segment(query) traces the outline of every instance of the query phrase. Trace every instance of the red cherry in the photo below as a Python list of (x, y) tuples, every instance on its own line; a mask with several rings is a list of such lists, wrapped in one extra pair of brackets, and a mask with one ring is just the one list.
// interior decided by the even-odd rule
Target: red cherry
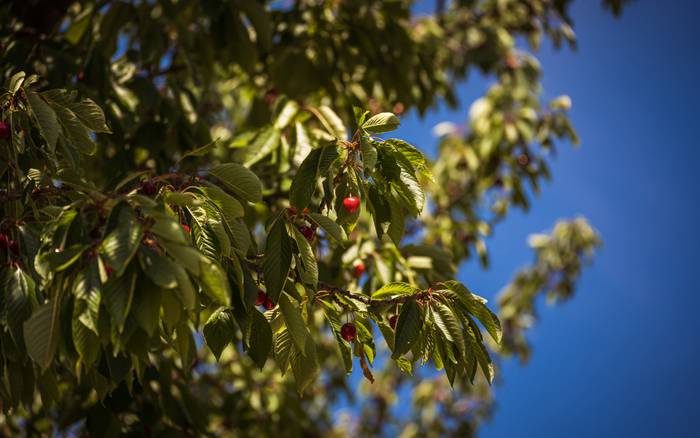
[(354, 269), (354, 277), (357, 278), (361, 277), (362, 275), (365, 271), (365, 265), (361, 260), (359, 263), (355, 264)]
[(80, 71), (77, 75), (77, 81), (81, 82), (84, 81), (85, 77), (85, 75), (83, 71)]
[(397, 324), (398, 316), (396, 315), (392, 315), (389, 319), (389, 323), (392, 329), (395, 329)]
[(141, 189), (144, 194), (148, 196), (152, 196), (156, 194), (157, 190), (157, 186), (156, 185), (152, 180), (147, 180), (149, 181), (144, 182)]
[(274, 87), (268, 90), (267, 90), (264, 96), (264, 99), (267, 104), (270, 105), (274, 104), (278, 96), (278, 92), (277, 91)]
[(105, 270), (108, 276), (111, 276), (113, 274), (114, 270), (111, 266), (105, 263)]
[(273, 301), (268, 297), (267, 296), (263, 304), (263, 305), (266, 310), (270, 310), (273, 309), (275, 305)]
[(295, 207), (291, 206), (288, 210), (290, 214), (291, 215), (293, 216), (297, 214), (297, 211)]
[(343, 205), (346, 211), (352, 214), (353, 213), (357, 211), (360, 205), (360, 201), (358, 197), (354, 196), (350, 196), (343, 199)]
[(267, 297), (266, 293), (261, 290), (259, 290), (255, 304), (256, 306), (263, 305), (265, 302), (267, 298)]
[(19, 256), (19, 245), (17, 241), (13, 240), (9, 240), (8, 243), (8, 247), (14, 256)]
[(0, 138), (4, 139), (9, 138), (11, 134), (11, 130), (10, 125), (4, 122), (0, 122)]
[(345, 323), (341, 328), (340, 332), (343, 339), (349, 342), (351, 342), (355, 339), (356, 335), (356, 330), (357, 332), (355, 325), (351, 323)]
[(0, 234), (0, 248), (4, 249), (8, 249), (8, 246), (9, 244), (7, 236), (3, 234)]
[(522, 166), (527, 166), (529, 162), (529, 157), (525, 154), (520, 154), (517, 159), (518, 163)]
[(303, 234), (307, 241), (312, 242), (315, 236), (315, 231), (311, 228), (307, 226), (299, 226), (299, 231)]
[(189, 234), (191, 231), (190, 227), (186, 224), (181, 224), (183, 229), (184, 229), (185, 232)]

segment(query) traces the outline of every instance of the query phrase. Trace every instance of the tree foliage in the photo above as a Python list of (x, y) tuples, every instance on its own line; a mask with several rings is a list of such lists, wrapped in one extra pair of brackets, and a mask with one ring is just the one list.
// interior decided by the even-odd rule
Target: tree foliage
[[(1, 89), (0, 102), (0, 209), (0, 397), (6, 434), (83, 431), (92, 435), (258, 435), (309, 436), (402, 434), (406, 436), (469, 435), (489, 413), (497, 355), (529, 356), (525, 331), (534, 318), (536, 297), (569, 298), (586, 259), (601, 241), (583, 218), (558, 223), (551, 234), (532, 237), (536, 261), (505, 288), (495, 308), (456, 279), (457, 267), (475, 254), (487, 266), (486, 239), (511, 208), (528, 209), (542, 182), (549, 177), (548, 156), (560, 141), (579, 141), (566, 115), (572, 103), (566, 95), (542, 103), (539, 65), (533, 54), (543, 39), (575, 46), (568, 1), (529, 0), (437, 2), (434, 14), (415, 14), (412, 1), (298, 1), (291, 3), (250, 1), (33, 1), (0, 5)], [(438, 124), (438, 154), (434, 160), (400, 137), (400, 115), (410, 110), (423, 114), (441, 101), (457, 107), (456, 87), (473, 70), (493, 78), (493, 85), (470, 108), (467, 128)], [(329, 408), (346, 392), (363, 420), (346, 424), (333, 417)], [(415, 420), (402, 417), (390, 406), (402, 385), (412, 385)], [(367, 382), (356, 396), (346, 376), (358, 367)], [(603, 2), (618, 14), (623, 1)]]

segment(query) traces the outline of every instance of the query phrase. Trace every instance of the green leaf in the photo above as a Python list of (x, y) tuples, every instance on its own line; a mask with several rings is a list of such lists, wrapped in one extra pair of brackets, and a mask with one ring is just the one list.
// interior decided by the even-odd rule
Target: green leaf
[(305, 354), (305, 347), (307, 342), (307, 338), (311, 336), (299, 310), (292, 302), (286, 293), (282, 293), (279, 298), (279, 303), (280, 309), (286, 323), (287, 328), (296, 346), (301, 352), (303, 354)]
[(210, 260), (198, 250), (187, 245), (180, 245), (166, 241), (162, 241), (161, 243), (166, 250), (166, 252), (174, 258), (177, 263), (189, 271), (196, 277), (200, 275), (201, 271), (201, 262)]
[(19, 344), (22, 339), (22, 327), (24, 322), (31, 316), (34, 299), (35, 284), (31, 277), (20, 269), (8, 269), (3, 276), (6, 282), (5, 297), (5, 307), (4, 311), (11, 334), (15, 342)]
[(391, 298), (399, 296), (408, 295), (412, 295), (420, 292), (420, 289), (410, 285), (411, 284), (400, 282), (394, 282), (382, 286), (382, 287), (373, 293), (371, 294), (372, 298), (377, 299)]
[(132, 271), (131, 273), (112, 279), (105, 284), (103, 290), (102, 298), (106, 308), (116, 325), (121, 329), (124, 325), (133, 300), (134, 293), (137, 275)]
[(470, 291), (462, 284), (456, 281), (452, 280), (443, 283), (449, 288), (457, 294), (461, 302), (471, 314), (475, 316), (484, 327), (492, 338), (499, 344), (502, 337), (502, 330), (500, 322), (498, 318), (485, 304), (486, 300), (474, 294)]
[(60, 130), (60, 128), (56, 114), (46, 102), (38, 94), (31, 91), (26, 91), (26, 94), (29, 105), (37, 121), (41, 135), (42, 135), (49, 146), (50, 150), (54, 151)]
[(251, 244), (250, 232), (244, 221), (241, 219), (236, 219), (229, 222), (230, 229), (233, 240), (234, 250), (243, 257), (247, 254)]
[(84, 325), (81, 321), (81, 317), (87, 313), (87, 309), (80, 313), (77, 301), (76, 305), (71, 323), (73, 344), (78, 352), (81, 361), (87, 370), (95, 363), (99, 356), (100, 350), (99, 338), (96, 333)]
[[(174, 328), (181, 319), (184, 313), (183, 310), (183, 304), (179, 298), (175, 294), (167, 293), (161, 294), (162, 318), (167, 333), (171, 333)], [(183, 274), (184, 270), (182, 270)], [(194, 291), (192, 291), (193, 295)]]
[(267, 294), (273, 301), (277, 301), (286, 281), (291, 264), (292, 256), (292, 250), (284, 219), (280, 215), (273, 223), (268, 234), (265, 250), (265, 257), (263, 261), (263, 271)]
[(463, 333), (463, 329), (458, 319), (447, 305), (440, 302), (433, 302), (431, 305), (434, 321), (446, 340), (454, 343), (454, 344), (463, 356), (465, 352)]
[(62, 250), (49, 252), (42, 254), (37, 262), (46, 263), (50, 270), (57, 272), (63, 271), (75, 263), (89, 246), (89, 245), (76, 244)]
[(416, 147), (402, 140), (393, 138), (385, 141), (382, 143), (391, 145), (394, 149), (405, 157), (418, 171), (431, 180), (433, 180), (433, 176), (431, 170), (430, 170), (428, 161), (425, 155)]
[(159, 315), (163, 293), (173, 293), (170, 291), (164, 291), (159, 287), (153, 284), (149, 281), (145, 279), (139, 279), (134, 295), (132, 309), (133, 307), (133, 314), (138, 324), (149, 336), (153, 336), (157, 329), (159, 322)]
[(179, 300), (185, 308), (191, 310), (195, 308), (197, 300), (196, 292), (186, 271), (179, 265), (173, 263), (172, 267), (174, 274), (177, 279), (177, 288), (175, 292)]
[(278, 148), (281, 138), (281, 131), (273, 127), (268, 127), (259, 134), (254, 142), (248, 147), (248, 154), (244, 163), (246, 167), (252, 166), (270, 154)]
[(327, 131), (338, 139), (345, 140), (347, 137), (347, 131), (341, 118), (328, 106), (320, 106), (316, 115)]
[(395, 130), (400, 124), (400, 120), (393, 113), (387, 112), (382, 112), (371, 117), (362, 124), (362, 128), (367, 131), (373, 133), (381, 133)]
[(405, 230), (405, 219), (406, 215), (403, 208), (400, 203), (396, 200), (395, 196), (392, 195), (387, 197), (390, 210), (390, 224), (388, 228), (387, 233), (396, 246), (399, 246)]
[(139, 260), (144, 273), (148, 276), (153, 283), (158, 286), (167, 289), (172, 289), (178, 286), (177, 279), (175, 272), (174, 263), (168, 257), (159, 255), (151, 249), (143, 248), (139, 254)]
[(280, 369), (282, 376), (287, 372), (292, 356), (292, 349), (294, 344), (289, 333), (289, 331), (283, 328), (282, 330), (277, 332), (274, 341), (274, 355)]
[(93, 331), (96, 336), (98, 333), (98, 324), (99, 314), (102, 292), (102, 286), (99, 274), (99, 266), (96, 258), (89, 265), (78, 273), (73, 284), (73, 293), (77, 299), (75, 306), (79, 306), (80, 301), (85, 303), (86, 310), (79, 315), (78, 317), (83, 325)]
[(90, 135), (90, 131), (81, 122), (76, 115), (68, 108), (52, 102), (51, 106), (55, 113), (66, 134), (71, 145), (80, 152), (89, 155), (95, 154), (96, 146)]
[(327, 236), (331, 237), (335, 241), (341, 245), (347, 238), (345, 231), (334, 221), (328, 217), (321, 214), (315, 213), (309, 213), (308, 217), (324, 230)]
[(311, 336), (306, 338), (306, 344), (303, 350), (305, 354), (294, 351), (291, 358), (291, 365), (297, 387), (297, 391), (302, 394), (308, 386), (316, 380), (320, 373), (319, 365), (315, 345)]
[(360, 142), (360, 149), (362, 157), (362, 162), (365, 173), (372, 172), (376, 166), (378, 155), (376, 147), (372, 143), (369, 139), (363, 136)]
[(9, 81), (9, 85), (7, 90), (12, 94), (15, 94), (23, 83), (27, 74), (23, 71), (18, 72), (13, 74)]
[(93, 8), (88, 6), (74, 19), (64, 34), (65, 39), (69, 42), (74, 45), (78, 44), (89, 27), (93, 14)]
[(297, 113), (299, 109), (299, 104), (292, 100), (288, 100), (284, 106), (277, 117), (274, 123), (274, 128), (281, 130), (287, 127), (293, 118)]
[(189, 370), (193, 361), (196, 351), (196, 347), (191, 329), (190, 328), (187, 320), (183, 320), (179, 322), (175, 328), (176, 337), (174, 345), (175, 349), (180, 355), (184, 369)]
[(164, 201), (169, 204), (185, 207), (193, 207), (198, 205), (201, 203), (195, 194), (188, 192), (168, 192), (164, 197)]
[(205, 294), (206, 294), (213, 300), (218, 303), (226, 306), (230, 306), (230, 295), (231, 295), (229, 283), (226, 274), (217, 263), (202, 260), (201, 265), (201, 277), (200, 275), (201, 286)]
[(226, 346), (233, 341), (235, 332), (231, 315), (227, 312), (225, 308), (221, 307), (212, 314), (203, 327), (203, 333), (205, 341), (214, 355), (217, 361), (220, 359), (221, 354)]
[(402, 306), (400, 314), (397, 322), (394, 349), (392, 357), (396, 359), (410, 350), (414, 343), (418, 340), (423, 322), (421, 311), (415, 300), (407, 300)]
[(100, 248), (100, 252), (105, 260), (114, 270), (117, 276), (121, 276), (126, 268), (131, 258), (135, 255), (142, 237), (142, 228), (131, 209), (126, 207), (120, 209), (116, 227), (103, 241)]
[(216, 177), (220, 180), (231, 190), (237, 195), (250, 202), (260, 202), (262, 199), (262, 184), (255, 174), (245, 167), (237, 163), (225, 163), (217, 166), (210, 170), (209, 174)]
[(25, 344), (29, 355), (44, 371), (48, 368), (52, 361), (58, 345), (60, 325), (60, 312), (62, 293), (59, 292), (52, 300), (41, 305), (23, 325)]
[(172, 217), (159, 211), (150, 211), (149, 214), (154, 220), (154, 222), (149, 230), (158, 236), (176, 243), (182, 244), (186, 244), (187, 242), (182, 226)]
[(301, 274), (304, 283), (311, 286), (315, 289), (318, 282), (318, 267), (316, 258), (312, 247), (309, 242), (299, 230), (294, 226), (290, 226), (293, 230), (293, 237), (297, 244), (299, 251), (302, 264)]
[(295, 176), (290, 189), (290, 203), (300, 210), (308, 206), (310, 202), (317, 185), (317, 180), (323, 173), (327, 171), (338, 156), (338, 150), (335, 142), (330, 142), (320, 148), (312, 150), (302, 163), (299, 168)]
[(243, 217), (244, 213), (244, 209), (240, 202), (217, 186), (211, 186), (202, 189), (204, 193), (220, 210), (224, 219), (230, 227), (232, 227), (231, 222), (236, 218)]
[(85, 99), (79, 102), (68, 104), (69, 108), (78, 116), (85, 126), (94, 132), (111, 133), (111, 131), (106, 123), (104, 114), (102, 110), (95, 102), (90, 99)]
[(184, 153), (178, 161), (179, 162), (183, 161), (186, 157), (200, 157), (206, 155), (215, 148), (215, 147), (219, 142), (219, 138), (213, 141), (204, 145), (188, 151)]
[(422, 211), (425, 203), (425, 195), (423, 190), (415, 175), (413, 167), (402, 155), (394, 154), (394, 158), (396, 158), (396, 162), (400, 168), (399, 179), (392, 183), (399, 195), (399, 199), (403, 200), (403, 205), (415, 216)]
[(409, 375), (413, 375), (413, 364), (407, 359), (403, 357), (399, 357), (395, 359), (395, 361), (400, 370), (405, 373)]
[(255, 310), (251, 312), (251, 327), (249, 337), (249, 347), (247, 351), (254, 362), (261, 370), (266, 362), (272, 347), (272, 331), (269, 323), (262, 313)]
[(371, 212), (376, 232), (378, 237), (381, 238), (391, 225), (391, 210), (390, 205), (386, 197), (380, 193), (375, 184), (371, 184), (368, 191), (369, 197), (368, 196), (369, 201), (368, 205)]

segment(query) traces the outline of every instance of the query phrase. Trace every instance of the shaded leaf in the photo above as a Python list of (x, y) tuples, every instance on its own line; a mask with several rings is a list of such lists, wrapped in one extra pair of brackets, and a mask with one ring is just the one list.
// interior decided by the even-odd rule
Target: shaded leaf
[(280, 215), (273, 223), (268, 234), (265, 250), (265, 257), (263, 261), (263, 270), (267, 294), (273, 301), (277, 301), (286, 281), (291, 264), (292, 256), (292, 250), (284, 219)]
[(394, 348), (392, 357), (395, 359), (402, 355), (410, 350), (414, 343), (418, 340), (423, 322), (423, 319), (418, 304), (413, 300), (407, 300), (402, 306), (400, 314), (397, 322)]
[(262, 199), (262, 184), (256, 175), (244, 166), (237, 163), (225, 163), (217, 166), (210, 170), (209, 174), (216, 177), (220, 180), (231, 190), (237, 195), (246, 200), (252, 202), (260, 202)]
[(255, 310), (251, 312), (251, 327), (249, 337), (249, 347), (247, 351), (250, 356), (258, 367), (258, 368), (262, 369), (266, 362), (272, 347), (272, 331), (269, 323), (262, 313)]
[(48, 368), (52, 361), (58, 345), (60, 324), (60, 312), (62, 293), (58, 293), (52, 300), (41, 305), (23, 325), (25, 344), (29, 355), (44, 371)]

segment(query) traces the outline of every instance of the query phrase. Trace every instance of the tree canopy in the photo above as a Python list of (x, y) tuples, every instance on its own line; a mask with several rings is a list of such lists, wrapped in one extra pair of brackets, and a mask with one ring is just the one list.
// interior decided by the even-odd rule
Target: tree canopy
[[(505, 287), (496, 303), (489, 303), (456, 279), (459, 266), (474, 258), (488, 267), (487, 239), (512, 208), (526, 210), (550, 174), (549, 162), (557, 144), (579, 142), (567, 115), (572, 103), (566, 95), (544, 103), (537, 49), (545, 41), (576, 48), (569, 0), (439, 0), (428, 14), (410, 0), (364, 1), (155, 0), (146, 2), (110, 0), (35, 0), (0, 4), (0, 209), (0, 396), (2, 433), (48, 436), (54, 432), (94, 436), (348, 436), (470, 436), (490, 413), (498, 358), (514, 355), (525, 361), (530, 352), (526, 334), (534, 319), (539, 295), (562, 301), (573, 295), (576, 279), (601, 239), (584, 218), (561, 221), (548, 233), (530, 237), (535, 260)], [(472, 73), (491, 78), (492, 86), (471, 106), (465, 127), (442, 123), (435, 128), (439, 144), (433, 159), (401, 138), (401, 115), (414, 111), (422, 115), (442, 102), (459, 107), (456, 90)], [(354, 407), (355, 419), (335, 418), (333, 407), (341, 401)], [(402, 387), (413, 388), (399, 413), (392, 408)], [(347, 375), (359, 368), (365, 380), (359, 393)], [(603, 4), (619, 15), (623, 0), (606, 0)]]

